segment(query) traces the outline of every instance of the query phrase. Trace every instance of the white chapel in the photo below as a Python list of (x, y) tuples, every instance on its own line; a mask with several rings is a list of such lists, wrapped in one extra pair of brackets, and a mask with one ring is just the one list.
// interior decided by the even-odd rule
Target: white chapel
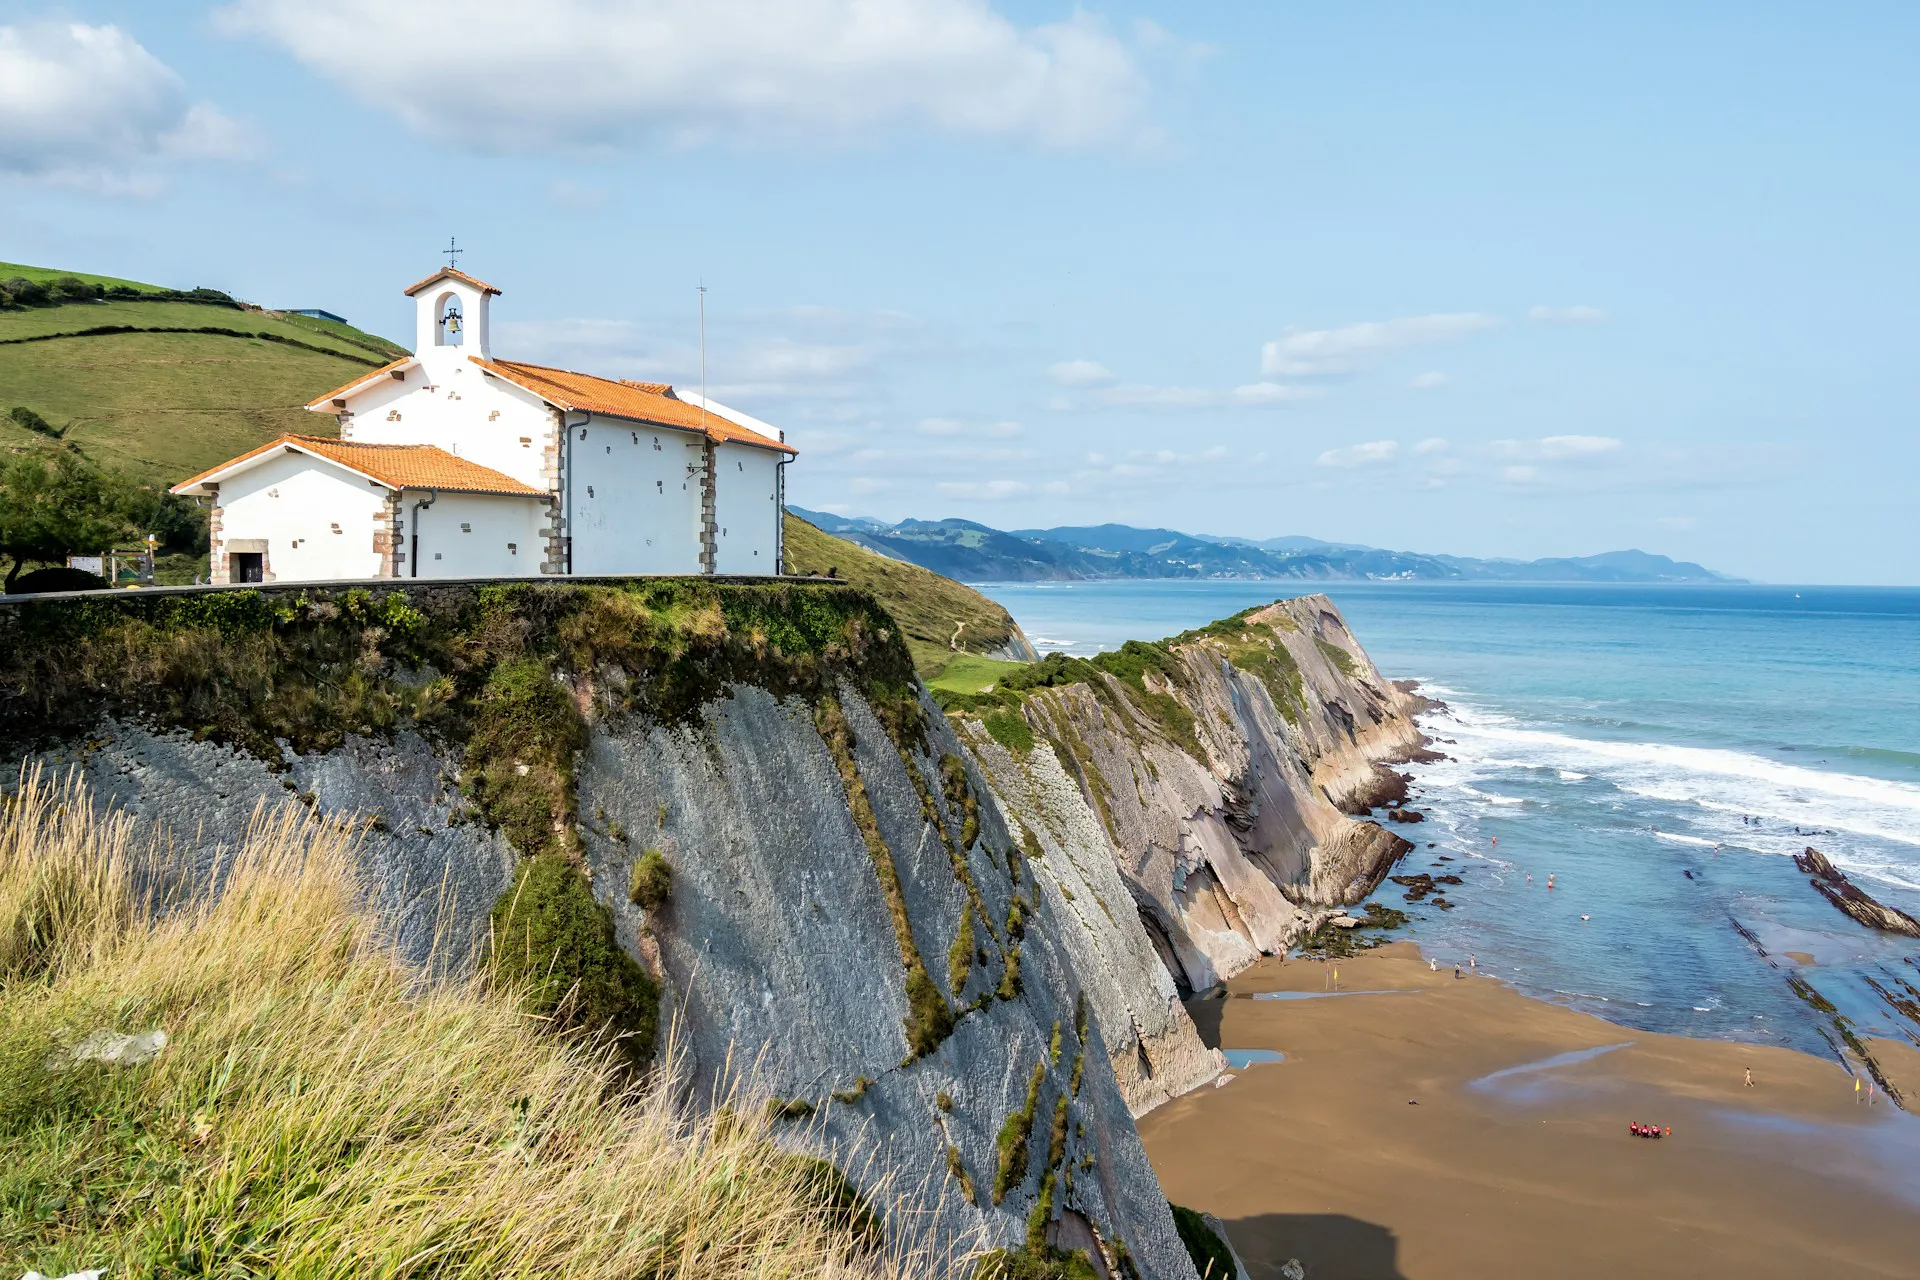
[(774, 574), (781, 571), (785, 465), (794, 455), (782, 432), (747, 415), (666, 384), (618, 380), (495, 358), (489, 346), (489, 304), (500, 290), (448, 266), (408, 288), (418, 315), (416, 352), (322, 396), (305, 408), (337, 419), (339, 436), (286, 435), (174, 486), (173, 493), (211, 498), (212, 581), (219, 583), (364, 579), (650, 574)]

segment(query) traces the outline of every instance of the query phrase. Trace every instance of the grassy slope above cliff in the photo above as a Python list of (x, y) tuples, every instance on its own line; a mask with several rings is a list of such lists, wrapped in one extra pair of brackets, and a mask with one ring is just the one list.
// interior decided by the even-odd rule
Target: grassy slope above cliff
[(980, 654), (1002, 649), (1013, 641), (1018, 629), (1005, 609), (971, 588), (916, 565), (890, 559), (836, 537), (789, 513), (785, 516), (784, 533), (788, 573), (825, 575), (832, 568), (839, 577), (872, 593), (900, 624), (917, 668), (923, 678), (933, 683), (958, 653)]
[[(305, 402), (404, 352), (386, 340), (331, 321), (274, 312), (189, 302), (116, 298), (0, 311), (0, 449), (46, 443), (44, 439), (3, 419), (15, 405), (33, 409), (94, 461), (129, 471), (142, 480), (171, 483), (286, 431), (331, 434), (334, 423), (300, 408)], [(0, 277), (56, 278), (70, 273), (0, 264)], [(154, 286), (81, 275), (82, 280), (146, 291)]]
[(0, 813), (0, 1146), (0, 1256), (51, 1275), (104, 1267), (113, 1277), (212, 1276), (485, 1278), (674, 1276), (694, 1280), (900, 1275), (923, 1267), (875, 1255), (874, 1218), (820, 1162), (780, 1152), (747, 1105), (698, 1120), (683, 1114), (663, 1085), (635, 1091), (586, 1037), (549, 1035), (516, 990), (474, 978), (424, 985), (380, 946), (357, 911), (350, 829), (293, 807), (255, 828), (215, 894), (160, 910), (135, 887), (157, 850), (133, 844), (130, 818), (98, 814), (83, 791), (29, 779)]

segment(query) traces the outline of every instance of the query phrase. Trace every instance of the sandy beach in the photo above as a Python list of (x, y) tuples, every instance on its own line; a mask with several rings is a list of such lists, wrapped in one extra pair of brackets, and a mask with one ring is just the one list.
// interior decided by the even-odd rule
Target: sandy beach
[[(1222, 1087), (1198, 1090), (1149, 1114), (1140, 1129), (1170, 1199), (1221, 1217), (1254, 1280), (1277, 1278), (1288, 1258), (1299, 1258), (1311, 1280), (1439, 1280), (1545, 1276), (1920, 1276), (1920, 1116), (1855, 1102), (1854, 1079), (1839, 1063), (1777, 1048), (1642, 1033), (1526, 997), (1491, 979), (1431, 971), (1410, 942), (1336, 962), (1342, 995), (1327, 995), (1332, 975), (1319, 961), (1267, 959), (1232, 981), (1227, 996), (1190, 1004), (1204, 1032), (1229, 1050), (1279, 1050), (1285, 1060), (1249, 1065)], [(1891, 1079), (1920, 1087), (1920, 1050), (1878, 1041)], [(1650, 1141), (1628, 1132), (1632, 1120), (1672, 1127), (1672, 1136)]]

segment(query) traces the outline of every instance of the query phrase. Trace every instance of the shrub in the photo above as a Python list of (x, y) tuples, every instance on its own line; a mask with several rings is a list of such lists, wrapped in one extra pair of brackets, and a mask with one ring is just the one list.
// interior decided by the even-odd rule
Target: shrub
[(658, 911), (668, 900), (671, 884), (671, 867), (663, 853), (657, 848), (648, 848), (632, 865), (629, 878), (629, 900), (651, 912)]
[(63, 566), (52, 566), (29, 571), (16, 578), (7, 594), (38, 594), (54, 592), (104, 590), (111, 586), (104, 578), (85, 570)]
[(1018, 757), (1023, 758), (1034, 749), (1035, 739), (1032, 730), (1025, 718), (1018, 710), (1005, 709), (991, 712), (983, 717), (982, 723), (987, 732), (995, 741)]
[(16, 425), (26, 430), (55, 439), (59, 438), (63, 433), (62, 429), (56, 428), (41, 415), (29, 407), (16, 405), (8, 414), (9, 419)]
[(660, 986), (616, 941), (609, 912), (596, 901), (580, 869), (556, 854), (543, 854), (522, 862), (515, 881), (492, 910), (494, 939), (489, 962), (495, 977), (508, 987), (523, 990), (527, 1005), (561, 1025), (608, 1038), (634, 1066), (652, 1060), (657, 1030)]
[(1208, 1225), (1198, 1212), (1169, 1202), (1179, 1235), (1201, 1280), (1233, 1280), (1237, 1273), (1231, 1250)]

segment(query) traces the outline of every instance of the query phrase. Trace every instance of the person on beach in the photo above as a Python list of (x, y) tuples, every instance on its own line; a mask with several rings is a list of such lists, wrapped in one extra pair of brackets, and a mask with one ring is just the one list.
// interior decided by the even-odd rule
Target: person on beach
[(1860, 1103), (1862, 1094), (1860, 1078), (1856, 1076), (1854, 1080), (1854, 1089), (1856, 1104)]
[(1752, 1071), (1750, 1067), (1745, 1069), (1745, 1087), (1754, 1087), (1755, 1084)]
[(1477, 973), (1477, 957), (1470, 954), (1469, 961), (1469, 970)]

